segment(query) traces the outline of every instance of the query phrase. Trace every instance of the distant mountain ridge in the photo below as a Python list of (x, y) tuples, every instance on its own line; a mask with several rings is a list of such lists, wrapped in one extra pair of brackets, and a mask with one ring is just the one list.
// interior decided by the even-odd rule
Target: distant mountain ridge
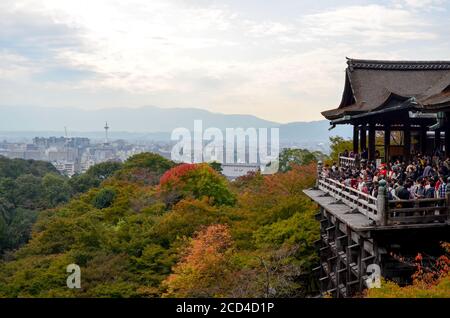
[[(45, 132), (45, 135), (64, 133), (64, 126), (68, 129), (70, 135), (82, 135), (86, 136), (97, 135), (101, 136), (106, 120), (110, 128), (111, 137), (123, 138), (132, 137), (160, 139), (170, 138), (170, 132), (177, 127), (183, 127), (193, 130), (194, 120), (199, 119), (203, 121), (203, 129), (210, 127), (216, 127), (222, 130), (226, 128), (269, 128), (280, 127), (280, 141), (289, 142), (327, 142), (330, 135), (339, 135), (346, 138), (350, 137), (350, 129), (346, 127), (339, 127), (330, 132), (328, 131), (329, 123), (325, 120), (309, 122), (297, 122), (282, 124), (272, 121), (264, 120), (252, 115), (228, 114), (215, 113), (196, 108), (163, 108), (152, 106), (137, 108), (116, 108), (88, 110), (73, 108), (51, 108), (22, 106), (18, 107), (0, 106), (0, 132), (17, 133), (27, 136), (36, 132)], [(6, 134), (0, 133), (0, 137)]]

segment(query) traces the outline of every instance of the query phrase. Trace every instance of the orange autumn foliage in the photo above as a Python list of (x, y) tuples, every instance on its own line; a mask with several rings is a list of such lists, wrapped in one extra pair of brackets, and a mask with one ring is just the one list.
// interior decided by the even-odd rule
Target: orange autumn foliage
[(188, 174), (189, 172), (200, 168), (208, 167), (210, 166), (204, 165), (199, 165), (195, 164), (183, 163), (169, 170), (164, 173), (160, 180), (160, 185), (161, 187), (174, 186), (180, 182), (181, 182), (182, 178)]
[(233, 242), (227, 225), (216, 224), (208, 226), (207, 228), (198, 232), (186, 248), (183, 256), (179, 263), (174, 266), (173, 273), (165, 280), (164, 285), (168, 288), (165, 296), (174, 297), (209, 297), (220, 296), (222, 291), (226, 290), (222, 283), (229, 272), (229, 264), (227, 254), (230, 253)]
[[(376, 288), (367, 290), (364, 292), (365, 297), (378, 298), (392, 298), (405, 297), (407, 298), (450, 297), (449, 289), (450, 291), (450, 256), (450, 243), (443, 242), (441, 245), (445, 252), (446, 253), (430, 263), (426, 263), (422, 254), (418, 253), (410, 265), (414, 265), (416, 269), (415, 273), (412, 275), (413, 283), (414, 284), (402, 287), (391, 281), (383, 281), (381, 288), (377, 289)], [(409, 263), (402, 258), (397, 258), (399, 261)]]
[(415, 258), (416, 271), (412, 277), (415, 284), (420, 284), (433, 285), (437, 284), (440, 280), (448, 275), (450, 271), (450, 244), (445, 242), (441, 243), (441, 247), (445, 250), (446, 254), (442, 255), (435, 260), (432, 264), (428, 265), (423, 263), (423, 257), (420, 252)]

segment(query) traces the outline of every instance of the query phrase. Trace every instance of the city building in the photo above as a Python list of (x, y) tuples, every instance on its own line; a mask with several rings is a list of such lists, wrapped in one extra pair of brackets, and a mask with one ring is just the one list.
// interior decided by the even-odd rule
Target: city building
[(222, 165), (222, 174), (226, 176), (229, 180), (233, 180), (241, 176), (247, 175), (248, 173), (252, 172), (256, 172), (260, 170), (260, 166), (256, 164), (249, 164), (241, 163), (229, 164), (225, 163), (223, 164)]

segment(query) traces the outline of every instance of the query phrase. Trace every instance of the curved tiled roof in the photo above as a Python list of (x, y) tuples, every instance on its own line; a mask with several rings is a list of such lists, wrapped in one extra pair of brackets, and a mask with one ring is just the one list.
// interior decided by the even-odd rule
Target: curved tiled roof
[(347, 63), (351, 70), (356, 69), (362, 69), (385, 70), (450, 70), (450, 61), (394, 61), (372, 60), (366, 60), (348, 59)]
[(439, 101), (440, 105), (450, 102), (446, 94), (442, 94), (443, 90), (450, 85), (450, 61), (389, 61), (348, 59), (345, 86), (342, 101), (338, 108), (326, 111), (321, 113), (328, 119), (335, 119), (347, 114), (351, 114), (369, 112), (383, 108), (389, 96), (403, 97), (402, 99), (416, 98), (419, 107), (434, 107), (430, 102)]

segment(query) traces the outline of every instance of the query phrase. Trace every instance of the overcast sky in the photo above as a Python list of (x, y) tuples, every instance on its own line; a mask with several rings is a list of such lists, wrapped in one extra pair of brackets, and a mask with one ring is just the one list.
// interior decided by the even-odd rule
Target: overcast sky
[(6, 0), (0, 0), (0, 105), (22, 105), (89, 108), (154, 106), (167, 107), (197, 107), (216, 112), (251, 114), (267, 119), (282, 122), (315, 120), (322, 119), (320, 111), (333, 108), (339, 103), (344, 80), (345, 57), (384, 59), (401, 59), (450, 60), (450, 0), (324, 1), (277, 0)]

